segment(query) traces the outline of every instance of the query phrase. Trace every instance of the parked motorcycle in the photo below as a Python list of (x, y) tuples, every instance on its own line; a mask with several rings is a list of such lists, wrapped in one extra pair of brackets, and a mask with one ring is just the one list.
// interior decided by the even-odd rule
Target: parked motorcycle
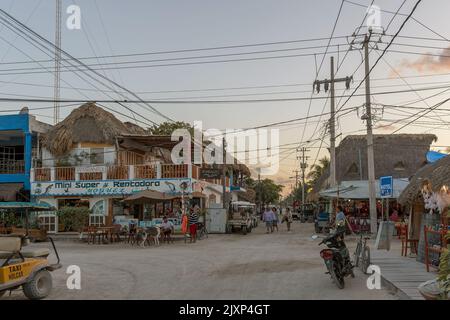
[(325, 264), (332, 279), (339, 289), (343, 289), (345, 285), (344, 278), (350, 275), (353, 279), (354, 277), (353, 266), (350, 260), (350, 256), (347, 248), (344, 242), (343, 237), (345, 230), (344, 228), (338, 228), (335, 232), (323, 239), (319, 244), (320, 245), (324, 244), (329, 248), (321, 250), (320, 255), (324, 260)]

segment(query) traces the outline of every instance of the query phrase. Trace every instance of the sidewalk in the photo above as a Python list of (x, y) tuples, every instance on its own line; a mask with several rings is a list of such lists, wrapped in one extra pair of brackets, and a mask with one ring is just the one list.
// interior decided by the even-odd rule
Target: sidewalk
[(397, 293), (401, 298), (405, 299), (424, 300), (417, 288), (423, 282), (434, 279), (436, 276), (436, 272), (426, 272), (425, 265), (415, 260), (415, 257), (401, 257), (401, 242), (397, 239), (393, 239), (390, 251), (382, 250), (376, 250), (372, 244), (371, 249), (371, 264), (377, 265), (380, 267), (383, 284)]

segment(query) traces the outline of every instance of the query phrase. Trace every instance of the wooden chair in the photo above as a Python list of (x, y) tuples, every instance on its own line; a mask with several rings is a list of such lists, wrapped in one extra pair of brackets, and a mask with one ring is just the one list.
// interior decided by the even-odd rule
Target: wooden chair
[(90, 244), (92, 241), (92, 244), (95, 244), (95, 242), (98, 236), (99, 236), (98, 232), (97, 227), (93, 226), (88, 226), (87, 229), (88, 239), (87, 243)]
[(408, 227), (407, 225), (404, 225), (400, 226), (400, 238), (402, 245), (401, 252), (402, 256), (407, 256), (408, 254), (408, 249), (410, 249), (410, 253), (414, 253), (417, 254), (417, 250), (418, 240), (413, 239), (409, 239), (408, 231)]
[(121, 229), (121, 225), (119, 225), (115, 224), (114, 226), (113, 224), (113, 229), (111, 231), (111, 242), (121, 242), (122, 240), (120, 236)]

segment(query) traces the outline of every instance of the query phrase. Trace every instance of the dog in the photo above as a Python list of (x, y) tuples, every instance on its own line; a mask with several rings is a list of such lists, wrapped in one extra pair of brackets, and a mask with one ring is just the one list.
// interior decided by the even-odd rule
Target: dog
[(137, 231), (136, 236), (136, 241), (137, 245), (143, 248), (144, 247), (148, 237), (148, 233), (145, 230), (141, 229)]
[(154, 226), (147, 228), (147, 230), (148, 236), (152, 238), (154, 242), (154, 244), (158, 246), (160, 245), (160, 241), (159, 240), (161, 235), (161, 231), (160, 227)]

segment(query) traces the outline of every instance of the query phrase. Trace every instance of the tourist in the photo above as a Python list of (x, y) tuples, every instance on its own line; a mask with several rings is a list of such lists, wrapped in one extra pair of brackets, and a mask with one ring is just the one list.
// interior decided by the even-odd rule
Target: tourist
[(164, 237), (162, 241), (167, 240), (167, 244), (168, 243), (172, 241), (171, 236), (174, 232), (174, 226), (172, 222), (168, 220), (167, 216), (164, 216), (162, 224), (160, 226), (162, 232)]
[(283, 221), (286, 221), (287, 225), (287, 231), (290, 232), (291, 230), (291, 225), (293, 221), (293, 216), (291, 211), (290, 208), (286, 208), (286, 211), (283, 217)]
[(264, 213), (263, 214), (263, 220), (266, 224), (267, 233), (273, 232), (272, 222), (273, 220), (273, 214), (271, 210), (267, 207)]
[(276, 207), (273, 207), (272, 209), (273, 219), (272, 226), (272, 230), (275, 230), (276, 229), (278, 233), (278, 224), (279, 220), (278, 213)]
[(198, 205), (197, 207), (196, 205), (191, 212), (189, 216), (189, 228), (191, 239), (190, 237), (190, 242), (196, 242), (197, 230), (197, 226), (199, 218), (199, 213), (198, 215), (199, 209)]

